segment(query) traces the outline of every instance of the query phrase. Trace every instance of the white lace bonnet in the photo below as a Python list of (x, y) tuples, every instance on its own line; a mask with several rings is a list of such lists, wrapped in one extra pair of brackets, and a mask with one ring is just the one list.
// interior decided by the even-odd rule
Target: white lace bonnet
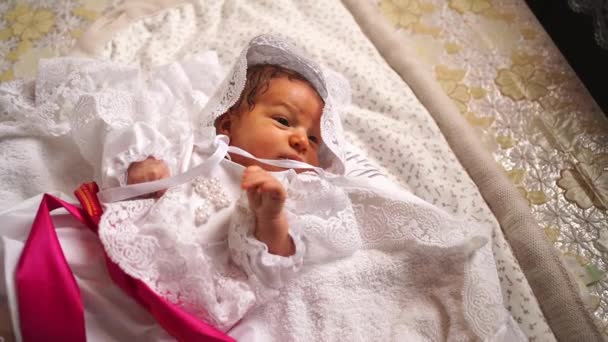
[(202, 111), (202, 120), (205, 127), (213, 126), (216, 119), (230, 109), (238, 100), (245, 86), (247, 67), (260, 64), (266, 64), (277, 65), (296, 72), (309, 81), (323, 99), (324, 105), (321, 121), (321, 134), (324, 144), (320, 149), (320, 163), (322, 168), (332, 173), (342, 175), (345, 171), (345, 163), (344, 154), (345, 142), (339, 113), (350, 103), (350, 87), (347, 81), (338, 73), (326, 67), (321, 67), (306, 56), (305, 52), (298, 48), (288, 39), (275, 35), (260, 35), (253, 38), (243, 50), (231, 70), (210, 99)]

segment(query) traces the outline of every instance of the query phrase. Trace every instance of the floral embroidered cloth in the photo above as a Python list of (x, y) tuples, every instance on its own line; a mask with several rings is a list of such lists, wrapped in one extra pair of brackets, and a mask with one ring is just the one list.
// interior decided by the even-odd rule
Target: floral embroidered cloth
[(10, 0), (0, 2), (0, 82), (22, 77), (32, 77), (36, 74), (38, 59), (64, 55), (72, 48), (76, 41), (92, 22), (111, 8), (119, 0), (74, 0), (61, 2), (40, 0)]

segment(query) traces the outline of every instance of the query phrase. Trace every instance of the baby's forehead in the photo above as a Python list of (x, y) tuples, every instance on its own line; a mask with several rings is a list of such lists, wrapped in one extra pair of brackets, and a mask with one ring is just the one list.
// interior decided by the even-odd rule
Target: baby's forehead
[(275, 114), (289, 114), (296, 122), (300, 121), (305, 122), (312, 127), (320, 127), (320, 123), (324, 108), (324, 103), (320, 97), (309, 84), (298, 80), (276, 79), (272, 81), (270, 88), (267, 92), (261, 95), (255, 103), (276, 112)]
[(312, 83), (307, 79), (298, 73), (289, 69), (276, 65), (256, 65), (249, 68), (247, 72), (247, 80), (239, 101), (247, 102), (251, 111), (257, 103), (264, 102), (268, 104), (281, 104), (282, 100), (293, 98), (306, 102), (313, 101), (320, 104), (321, 110), (324, 106), (324, 102), (322, 97)]

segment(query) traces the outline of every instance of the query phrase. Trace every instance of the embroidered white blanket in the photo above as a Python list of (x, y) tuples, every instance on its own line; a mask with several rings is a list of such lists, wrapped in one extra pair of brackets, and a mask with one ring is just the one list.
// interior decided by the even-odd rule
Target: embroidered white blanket
[[(221, 219), (211, 219), (203, 225), (190, 211), (197, 199), (198, 185), (173, 187), (157, 204), (152, 200), (139, 200), (108, 205), (100, 224), (100, 237), (109, 256), (130, 275), (142, 280), (161, 294), (201, 318), (226, 329), (241, 319), (231, 334), (245, 340), (456, 340), (521, 340), (525, 338), (504, 307), (491, 245), (491, 230), (475, 223), (457, 219), (435, 206), (396, 186), (390, 188), (372, 178), (309, 175), (292, 173), (287, 185), (289, 196), (287, 207), (297, 252), (291, 259), (301, 258), (305, 249), (304, 266), (292, 281), (284, 281), (278, 295), (262, 300), (249, 272), (249, 282), (233, 270), (226, 251), (237, 250), (232, 256), (242, 267), (261, 268), (283, 272), (282, 268), (293, 268), (285, 261), (268, 262), (271, 256), (258, 253), (251, 236), (252, 224), (237, 213), (224, 212)], [(53, 100), (29, 107), (31, 128), (61, 130), (70, 135), (90, 164), (99, 167), (98, 159), (109, 169), (122, 170), (111, 174), (120, 178), (128, 164), (149, 154), (160, 154), (171, 165), (189, 165), (190, 161), (171, 160), (171, 143), (155, 152), (164, 139), (140, 138), (131, 144), (122, 137), (123, 128), (138, 119), (155, 125), (175, 141), (174, 152), (193, 147), (187, 133), (193, 130), (191, 123), (205, 97), (204, 84), (187, 75), (217, 75), (218, 65), (202, 57), (196, 62), (182, 62), (155, 69), (149, 75), (141, 75), (134, 69), (117, 64), (80, 59), (62, 59), (44, 62), (37, 83), (38, 93)], [(221, 209), (237, 201), (239, 172), (235, 165), (223, 178), (233, 178), (230, 196), (223, 195)], [(130, 149), (119, 158), (97, 149), (110, 137)], [(211, 140), (203, 132), (194, 132), (194, 141)], [(207, 239), (203, 230), (217, 230), (219, 238)], [(114, 177), (102, 177), (101, 186), (108, 186)], [(211, 197), (224, 193), (217, 185)], [(234, 231), (228, 235), (227, 217)], [(347, 174), (357, 167), (347, 165)], [(277, 274), (269, 278), (276, 283)], [(252, 257), (260, 254), (260, 262)]]
[[(329, 64), (349, 78), (353, 87), (355, 105), (351, 117), (344, 119), (349, 141), (383, 167), (374, 166), (359, 172), (376, 176), (378, 169), (403, 186), (409, 188), (418, 196), (452, 213), (473, 217), (485, 231), (493, 229), (501, 240), (500, 231), (472, 182), (462, 170), (430, 117), (397, 75), (383, 63), (371, 44), (365, 40), (350, 17), (332, 15), (345, 10), (338, 4), (321, 1), (298, 5), (278, 2), (210, 1), (194, 1), (146, 21), (141, 21), (122, 32), (101, 52), (102, 56), (124, 62), (136, 62), (150, 68), (172, 61), (187, 54), (207, 48), (217, 49), (223, 62), (228, 65), (236, 53), (250, 37), (262, 31), (278, 31), (293, 37), (319, 60)], [(7, 138), (2, 143), (14, 148), (3, 174), (2, 204), (8, 205), (38, 192), (59, 189), (69, 193), (79, 181), (90, 180), (92, 169), (71, 142), (71, 137), (35, 137), (15, 138), (22, 130), (11, 124), (12, 115), (20, 115), (21, 111), (3, 116), (2, 136)], [(423, 274), (432, 274), (425, 268), (413, 274), (397, 272), (399, 263), (411, 257), (381, 244), (380, 252), (367, 251), (356, 254), (350, 263), (339, 266), (356, 268), (356, 261), (368, 264), (373, 255), (397, 279), (406, 275), (411, 279)], [(354, 289), (315, 294), (312, 286), (296, 283), (289, 293), (299, 298), (305, 298), (323, 317), (336, 312), (330, 307), (322, 308), (318, 299), (333, 296), (339, 301), (342, 293), (359, 291)], [(301, 301), (288, 295), (283, 306), (260, 308), (259, 317), (283, 315), (296, 322), (296, 308), (303, 308)], [(33, 83), (12, 93), (24, 101), (43, 101), (35, 91)], [(327, 284), (337, 283), (342, 274), (335, 269), (327, 271)], [(394, 310), (391, 317), (417, 317), (417, 311)], [(477, 243), (467, 244), (464, 238), (460, 255), (468, 255), (465, 251), (473, 252)], [(515, 265), (501, 241), (496, 252)], [(322, 321), (314, 316), (299, 320), (303, 327)], [(354, 284), (365, 282), (369, 275), (362, 271), (358, 279), (349, 279)], [(433, 322), (439, 313), (432, 308), (424, 320)], [(302, 277), (311, 277), (310, 285), (321, 277), (318, 273), (310, 272)], [(471, 255), (487, 255), (490, 243)], [(385, 293), (391, 296), (398, 290), (387, 288)], [(426, 295), (421, 301), (429, 302), (434, 295)], [(62, 150), (66, 159), (57, 158), (57, 152)], [(387, 209), (377, 204), (372, 206), (378, 211)], [(412, 307), (417, 306), (414, 300), (405, 300)], [(256, 313), (249, 318), (254, 326)], [(352, 161), (361, 157), (356, 154), (352, 154)], [(229, 11), (237, 6), (241, 11)], [(375, 291), (383, 286), (376, 284)], [(24, 170), (17, 174), (14, 169)]]

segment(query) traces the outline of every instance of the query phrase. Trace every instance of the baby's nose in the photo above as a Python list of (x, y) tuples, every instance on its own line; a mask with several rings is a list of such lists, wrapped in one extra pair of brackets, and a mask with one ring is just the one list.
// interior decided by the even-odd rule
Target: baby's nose
[(290, 143), (291, 147), (295, 149), (299, 152), (301, 152), (306, 151), (309, 146), (308, 138), (307, 138), (306, 134), (302, 134), (301, 132), (296, 132), (290, 136)]

